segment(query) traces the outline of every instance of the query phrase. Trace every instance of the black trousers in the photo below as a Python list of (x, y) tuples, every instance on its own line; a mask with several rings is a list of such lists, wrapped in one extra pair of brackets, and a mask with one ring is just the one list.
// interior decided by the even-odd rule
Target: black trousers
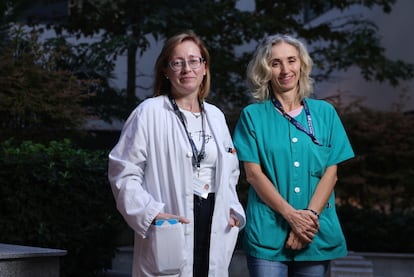
[(194, 198), (194, 256), (193, 277), (208, 277), (209, 262), (209, 258), (210, 240), (212, 217), (214, 209), (215, 199), (214, 193), (210, 193), (207, 199), (205, 199), (195, 195)]

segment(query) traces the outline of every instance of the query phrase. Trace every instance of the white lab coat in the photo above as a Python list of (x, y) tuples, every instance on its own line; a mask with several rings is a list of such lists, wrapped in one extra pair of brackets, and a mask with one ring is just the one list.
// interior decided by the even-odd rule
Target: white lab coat
[[(184, 129), (167, 96), (160, 96), (145, 100), (131, 113), (123, 128), (119, 141), (109, 155), (109, 165), (108, 176), (118, 209), (128, 224), (135, 232), (133, 272), (133, 277), (155, 276), (151, 271), (151, 266), (144, 257), (149, 253), (142, 253), (142, 249), (148, 239), (146, 236), (152, 221), (159, 212), (163, 212), (183, 216), (191, 220), (191, 224), (183, 224), (185, 243), (184, 249), (185, 261), (180, 274), (170, 276), (191, 277), (193, 264), (193, 179), (192, 152), (191, 147)], [(215, 207), (212, 221), (210, 251), (209, 277), (223, 277), (228, 276), (228, 268), (236, 242), (239, 228), (228, 226), (231, 208), (235, 211), (240, 221), (240, 229), (245, 225), (245, 214), (236, 192), (236, 187), (239, 175), (239, 166), (237, 155), (228, 151), (234, 147), (223, 113), (213, 105), (205, 103), (204, 107), (208, 123), (218, 147), (218, 157), (216, 169), (216, 184)]]

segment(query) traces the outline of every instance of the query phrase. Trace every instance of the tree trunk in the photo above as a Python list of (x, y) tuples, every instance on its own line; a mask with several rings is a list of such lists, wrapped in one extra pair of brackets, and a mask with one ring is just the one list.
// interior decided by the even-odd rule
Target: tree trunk
[(137, 45), (135, 44), (130, 44), (128, 48), (127, 55), (127, 98), (133, 100), (134, 102), (137, 98), (135, 90), (136, 86), (136, 63)]

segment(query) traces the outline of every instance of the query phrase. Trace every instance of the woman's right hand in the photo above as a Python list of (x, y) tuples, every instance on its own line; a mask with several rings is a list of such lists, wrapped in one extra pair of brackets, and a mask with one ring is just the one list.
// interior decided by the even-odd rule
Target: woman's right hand
[(179, 222), (185, 224), (189, 224), (190, 222), (190, 220), (182, 216), (172, 215), (174, 214), (163, 213), (159, 213), (155, 218), (155, 220), (160, 219), (178, 219)]
[(294, 232), (298, 239), (304, 243), (310, 243), (313, 239), (316, 234), (319, 230), (320, 224), (319, 226), (319, 221), (317, 216), (305, 210), (295, 210), (289, 217), (288, 221), (290, 225), (292, 232)]

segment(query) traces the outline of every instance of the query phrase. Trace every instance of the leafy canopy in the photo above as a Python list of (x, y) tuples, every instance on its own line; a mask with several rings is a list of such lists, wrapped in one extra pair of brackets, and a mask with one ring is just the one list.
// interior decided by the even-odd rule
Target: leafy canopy
[[(205, 1), (133, 0), (84, 0), (82, 1), (70, 1), (68, 16), (50, 25), (59, 32), (67, 31), (78, 37), (99, 34), (101, 47), (97, 50), (104, 53), (101, 58), (115, 63), (114, 57), (126, 53), (128, 57), (128, 80), (126, 95), (144, 98), (141, 91), (136, 91), (140, 86), (136, 83), (136, 63), (140, 64), (140, 56), (152, 46), (151, 40), (160, 41), (184, 29), (192, 29), (204, 39), (211, 53), (212, 59), (212, 91), (210, 100), (218, 105), (227, 113), (236, 112), (248, 101), (245, 82), (245, 72), (247, 63), (257, 42), (267, 34), (272, 34), (276, 32), (293, 34), (306, 41), (315, 62), (314, 77), (317, 81), (328, 79), (335, 71), (344, 71), (353, 66), (359, 67), (362, 77), (370, 81), (387, 82), (396, 87), (401, 81), (411, 79), (414, 75), (413, 65), (400, 60), (391, 60), (385, 54), (385, 50), (381, 44), (377, 26), (372, 21), (348, 12), (352, 8), (381, 8), (384, 13), (390, 13), (396, 0), (349, 0), (345, 1), (331, 0), (289, 0), (283, 1), (255, 0), (253, 10), (241, 10), (237, 8), (240, 1), (232, 0)], [(332, 19), (323, 15), (334, 12), (338, 15)], [(112, 49), (110, 53), (103, 49)]]
[[(352, 66), (359, 67), (364, 78), (371, 81), (388, 82), (396, 87), (401, 80), (407, 80), (413, 77), (413, 66), (403, 61), (393, 61), (386, 57), (385, 50), (380, 43), (377, 26), (367, 19), (340, 13), (356, 5), (362, 8), (380, 7), (386, 13), (390, 13), (395, 0), (347, 1), (327, 0), (301, 1), (292, 0), (284, 1), (256, 0), (254, 11), (242, 11), (237, 8), (238, 1), (233, 0), (219, 1), (170, 1), (166, 0), (146, 1), (127, 0), (111, 1), (76, 1), (72, 8), (68, 24), (61, 27), (78, 34), (91, 35), (104, 30), (103, 41), (116, 41), (120, 52), (128, 50), (128, 46), (132, 44), (138, 46), (140, 55), (151, 46), (149, 38), (162, 39), (184, 29), (193, 29), (204, 39), (212, 54), (213, 98), (222, 105), (222, 100), (237, 106), (246, 102), (243, 93), (246, 89), (244, 82), (246, 65), (253, 49), (240, 53), (234, 50), (245, 44), (255, 45), (264, 35), (277, 32), (294, 34), (306, 41), (309, 47), (316, 66), (314, 79), (321, 80), (327, 79), (335, 70), (345, 70)], [(318, 17), (328, 11), (339, 11), (340, 15), (337, 19), (324, 21)], [(308, 21), (311, 13), (318, 20)]]

